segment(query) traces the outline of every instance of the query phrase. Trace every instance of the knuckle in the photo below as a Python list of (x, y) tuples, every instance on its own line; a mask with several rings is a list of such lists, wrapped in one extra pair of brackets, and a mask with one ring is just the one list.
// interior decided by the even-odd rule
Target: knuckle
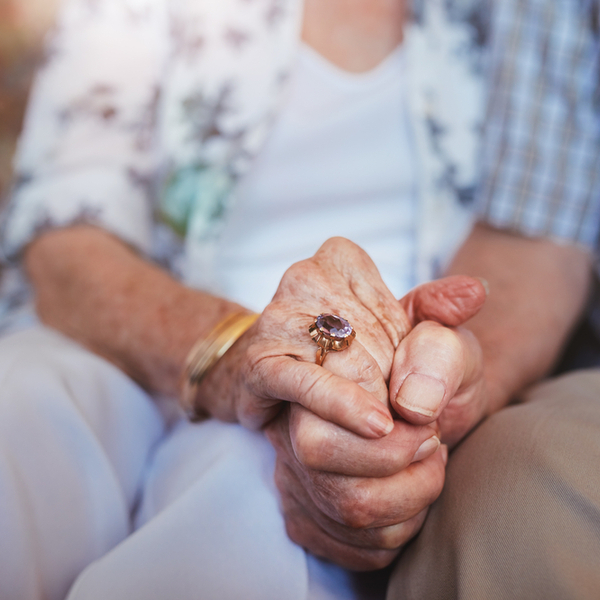
[(403, 523), (391, 526), (378, 528), (373, 530), (373, 545), (379, 549), (386, 550), (395, 550), (400, 548), (407, 541), (408, 537), (407, 527)]
[(421, 330), (421, 334), (423, 338), (423, 343), (434, 343), (441, 347), (447, 347), (452, 350), (460, 350), (462, 346), (460, 339), (455, 329), (433, 322), (425, 322)]
[(347, 277), (351, 277), (357, 268), (362, 268), (369, 264), (371, 261), (366, 252), (355, 243), (346, 238), (340, 237), (332, 237), (325, 241), (321, 246), (315, 255), (314, 259), (317, 264), (332, 266)]
[(304, 434), (299, 436), (293, 436), (292, 441), (295, 455), (300, 464), (309, 469), (319, 469), (328, 460), (330, 453), (324, 450), (328, 446), (325, 438), (315, 431), (309, 431)]
[(372, 494), (366, 485), (359, 484), (352, 487), (351, 493), (342, 494), (337, 500), (337, 510), (341, 523), (346, 526), (353, 529), (365, 529), (371, 526), (374, 521), (373, 510), (372, 508), (373, 502)]
[(374, 530), (375, 536), (376, 546), (381, 549), (394, 550), (399, 550), (411, 539), (419, 532), (424, 522), (428, 509), (424, 509), (416, 515), (406, 521), (386, 527), (382, 527)]
[(287, 269), (281, 278), (275, 298), (278, 299), (282, 294), (286, 295), (293, 294), (295, 295), (299, 288), (305, 285), (313, 270), (313, 266), (311, 260), (307, 259), (295, 263)]
[(463, 343), (460, 336), (455, 330), (449, 329), (444, 329), (442, 336), (441, 345), (443, 349), (445, 349), (448, 355), (460, 359), (460, 363), (464, 363), (465, 359)]
[(305, 547), (309, 546), (306, 534), (306, 527), (303, 526), (294, 515), (295, 514), (284, 514), (285, 526), (288, 537), (295, 543), (300, 546)]
[(411, 462), (413, 452), (406, 452), (406, 450), (390, 449), (390, 450), (382, 454), (380, 460), (381, 465), (386, 469), (382, 472), (384, 476), (394, 475), (405, 469)]
[(326, 240), (319, 249), (326, 252), (331, 251), (355, 251), (359, 250), (359, 247), (348, 239), (343, 237), (338, 236), (334, 236)]
[(429, 364), (435, 365), (446, 370), (464, 370), (467, 360), (464, 342), (462, 336), (454, 329), (432, 322), (425, 322), (418, 325), (415, 329), (415, 336), (412, 342), (412, 351), (417, 359), (422, 362), (426, 356)]
[(362, 359), (350, 364), (348, 362), (346, 366), (354, 371), (352, 374), (352, 380), (362, 384), (372, 385), (383, 381), (383, 375), (379, 366), (369, 354), (366, 354)]
[(293, 427), (291, 437), (295, 455), (298, 461), (305, 467), (314, 468), (319, 464), (320, 451), (322, 439), (317, 429), (305, 426), (306, 420), (303, 420), (303, 422)]
[(375, 551), (365, 552), (361, 559), (361, 564), (357, 570), (370, 571), (380, 570), (389, 566), (397, 556), (399, 552), (398, 550), (377, 550)]

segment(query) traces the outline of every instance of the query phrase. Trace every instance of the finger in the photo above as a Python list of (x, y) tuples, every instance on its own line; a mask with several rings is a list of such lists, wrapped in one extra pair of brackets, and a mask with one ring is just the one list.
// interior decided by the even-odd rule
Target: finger
[[(341, 476), (317, 471), (305, 467), (296, 459), (291, 443), (288, 424), (290, 412), (289, 404), (277, 420), (269, 425), (266, 430), (268, 436), (277, 451), (278, 463), (282, 462), (291, 469), (316, 506), (333, 520), (345, 526), (360, 529), (376, 527), (384, 527), (407, 521), (414, 517), (428, 506), (437, 498), (443, 486), (447, 459), (447, 447), (443, 445), (431, 456), (419, 462), (414, 463), (399, 473), (386, 478), (362, 478)], [(286, 481), (280, 489), (281, 493), (286, 493)]]
[(413, 326), (422, 321), (429, 320), (438, 322), (444, 325), (455, 327), (461, 325), (479, 312), (485, 302), (488, 292), (487, 282), (481, 279), (464, 276), (452, 276), (424, 284), (414, 289), (401, 299), (400, 303), (406, 312), (410, 321)]
[(255, 365), (253, 374), (254, 390), (258, 402), (267, 403), (277, 403), (281, 400), (298, 403), (322, 418), (337, 424), (359, 435), (369, 438), (377, 438), (386, 435), (393, 429), (394, 425), (390, 412), (381, 400), (355, 382), (335, 375), (322, 367), (285, 356), (277, 356), (264, 359)]
[(460, 389), (469, 385), (481, 376), (482, 364), (481, 349), (472, 333), (465, 329), (451, 329), (430, 321), (426, 321), (417, 325), (405, 339), (396, 352), (390, 382), (390, 399), (392, 406), (400, 416), (412, 423), (421, 425), (437, 420), (448, 403)]
[(422, 525), (426, 515), (427, 509), (407, 521), (384, 527), (357, 529), (345, 526), (333, 520), (323, 513), (314, 503), (291, 469), (281, 461), (276, 468), (275, 478), (278, 488), (282, 490), (281, 497), (283, 511), (285, 516), (293, 512), (295, 508), (301, 507), (306, 516), (313, 520), (327, 535), (344, 544), (374, 550), (394, 550), (399, 548), (414, 536)]
[(385, 377), (380, 367), (380, 363), (364, 346), (357, 338), (348, 349), (340, 352), (329, 352), (323, 362), (322, 367), (337, 376), (357, 383), (365, 390), (374, 395), (385, 407), (388, 403), (389, 393), (387, 385), (391, 368), (394, 353), (394, 349), (390, 346), (388, 350), (389, 357), (386, 361), (386, 367), (387, 373)]
[(396, 420), (392, 432), (381, 439), (366, 439), (320, 418), (300, 405), (292, 405), (290, 409), (290, 424), (289, 428), (294, 455), (304, 467), (316, 470), (357, 477), (387, 477), (404, 469), (416, 460), (423, 460), (435, 452), (440, 444), (438, 427), (426, 426), (414, 426), (402, 420)]
[[(295, 469), (297, 474), (313, 501), (320, 510), (336, 522), (349, 527), (359, 529), (388, 526), (407, 521), (422, 511), (438, 497), (442, 490), (445, 476), (444, 447), (440, 446), (439, 450), (427, 459), (412, 464), (403, 471), (386, 478), (355, 478), (306, 470)], [(287, 463), (294, 469), (296, 465)]]
[(345, 544), (331, 537), (312, 520), (302, 509), (299, 505), (287, 507), (285, 518), (286, 530), (290, 539), (316, 556), (332, 562), (346, 569), (354, 571), (369, 571), (382, 569), (389, 565), (397, 556), (400, 550), (374, 550), (362, 548)]

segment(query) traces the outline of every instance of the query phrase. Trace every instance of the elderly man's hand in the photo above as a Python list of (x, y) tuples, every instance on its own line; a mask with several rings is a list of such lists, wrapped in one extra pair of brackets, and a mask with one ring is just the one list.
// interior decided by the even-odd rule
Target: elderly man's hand
[(367, 440), (325, 421), (296, 404), (290, 406), (265, 430), (277, 452), (275, 480), (281, 495), (282, 509), (290, 538), (316, 555), (353, 570), (372, 570), (385, 567), (394, 559), (403, 545), (419, 531), (429, 506), (437, 497), (443, 488), (447, 448), (439, 445), (439, 433), (434, 426), (413, 426), (397, 419), (393, 430), (386, 438)]
[[(397, 413), (410, 423), (421, 425), (437, 422), (441, 430), (443, 442), (452, 446), (462, 439), (484, 416), (486, 408), (486, 389), (484, 377), (482, 352), (478, 341), (470, 331), (459, 326), (465, 321), (461, 309), (461, 294), (458, 288), (454, 304), (436, 301), (436, 297), (443, 293), (445, 283), (454, 279), (465, 281), (463, 295), (470, 306), (473, 292), (468, 283), (468, 278), (446, 278), (414, 290), (400, 301), (414, 327), (403, 340), (396, 351), (390, 382), (390, 403)], [(436, 294), (435, 286), (441, 286)], [(423, 288), (429, 293), (423, 294)]]
[[(436, 421), (427, 418), (428, 424), (412, 424), (397, 418), (393, 431), (386, 437), (376, 440), (365, 439), (321, 419), (299, 405), (292, 405), (266, 430), (277, 451), (276, 481), (282, 495), (282, 506), (290, 538), (314, 553), (349, 568), (359, 570), (380, 568), (392, 561), (400, 549), (420, 528), (428, 507), (438, 496), (443, 486), (447, 449), (439, 443), (440, 433)], [(410, 333), (400, 345), (395, 356), (395, 374), (415, 372), (424, 377), (443, 378), (448, 384), (448, 397), (458, 382), (471, 381), (481, 369), (479, 348), (468, 335), (423, 319), (434, 319), (454, 325), (469, 319), (485, 301), (484, 286), (475, 279), (456, 277), (420, 286), (400, 302), (417, 334)], [(344, 366), (342, 354), (324, 366), (335, 373)], [(475, 386), (467, 386), (473, 398)]]

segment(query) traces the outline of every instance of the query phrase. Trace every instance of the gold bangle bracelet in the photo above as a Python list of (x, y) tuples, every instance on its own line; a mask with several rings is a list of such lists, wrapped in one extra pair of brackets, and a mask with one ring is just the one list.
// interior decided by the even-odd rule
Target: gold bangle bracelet
[(201, 420), (206, 416), (195, 404), (197, 390), (206, 375), (226, 352), (256, 321), (260, 315), (244, 313), (233, 313), (215, 326), (206, 337), (202, 338), (193, 346), (186, 359), (183, 380), (181, 399), (181, 405), (190, 420), (195, 421)]

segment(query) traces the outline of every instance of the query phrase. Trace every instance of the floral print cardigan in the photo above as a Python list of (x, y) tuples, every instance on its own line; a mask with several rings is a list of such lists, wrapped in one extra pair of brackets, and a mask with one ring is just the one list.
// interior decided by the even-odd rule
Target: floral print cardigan
[[(194, 272), (209, 270), (220, 226), (235, 198), (236, 183), (246, 173), (263, 144), (285, 97), (287, 81), (299, 46), (303, 0), (66, 0), (33, 91), (16, 165), (17, 177), (4, 225), (3, 246), (7, 259), (17, 258), (24, 246), (43, 230), (79, 223), (95, 224), (109, 230), (150, 257), (178, 265), (188, 283), (195, 284)], [(419, 167), (418, 279), (434, 277), (465, 234), (471, 222), (471, 204), (477, 181), (479, 145), (483, 116), (487, 2), (471, 0), (426, 0), (414, 3), (404, 42), (409, 76), (408, 98)], [(181, 237), (179, 260), (175, 244), (166, 244), (165, 223)], [(203, 272), (202, 281), (210, 281), (210, 273)]]

